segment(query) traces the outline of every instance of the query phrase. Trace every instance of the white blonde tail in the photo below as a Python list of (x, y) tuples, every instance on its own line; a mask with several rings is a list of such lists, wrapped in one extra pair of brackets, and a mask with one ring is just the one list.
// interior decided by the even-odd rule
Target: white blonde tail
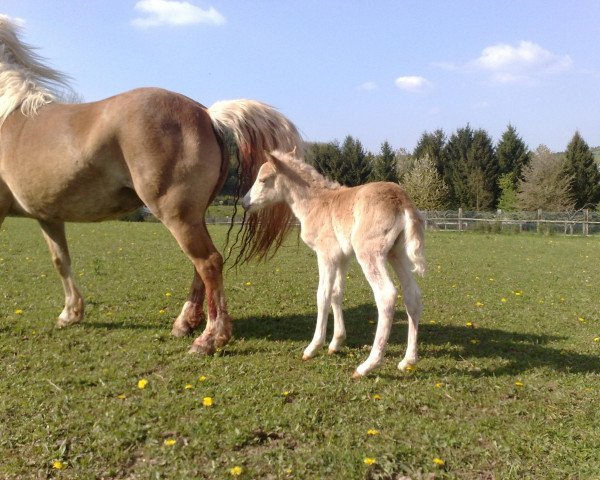
[(404, 233), (406, 254), (414, 266), (413, 271), (423, 276), (425, 272), (424, 241), (424, 222), (423, 218), (419, 212), (413, 209), (405, 209), (405, 231)]

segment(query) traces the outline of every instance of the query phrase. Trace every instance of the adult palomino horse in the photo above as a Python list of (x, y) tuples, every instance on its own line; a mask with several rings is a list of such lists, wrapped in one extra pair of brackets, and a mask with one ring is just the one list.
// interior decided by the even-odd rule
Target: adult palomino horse
[(397, 184), (380, 182), (349, 188), (327, 180), (312, 167), (288, 154), (275, 151), (260, 169), (255, 183), (243, 199), (243, 207), (252, 212), (282, 201), (289, 205), (300, 222), (302, 240), (317, 253), (319, 274), (317, 326), (313, 339), (304, 352), (304, 359), (312, 358), (325, 341), (328, 313), (331, 305), (334, 316), (334, 334), (328, 350), (331, 354), (339, 349), (346, 336), (341, 307), (345, 279), (349, 261), (354, 253), (373, 290), (378, 310), (378, 323), (373, 347), (367, 360), (356, 368), (354, 378), (362, 377), (381, 364), (392, 324), (397, 292), (386, 270), (386, 261), (390, 262), (400, 280), (408, 318), (408, 340), (405, 356), (398, 366), (402, 371), (417, 362), (417, 334), (419, 318), (422, 310), (421, 294), (410, 270), (424, 274), (425, 264), (423, 255), (424, 235), (423, 220), (406, 194)]
[[(204, 320), (203, 305), (206, 296), (208, 308), (207, 324), (203, 334), (193, 342), (192, 351), (210, 353), (229, 341), (232, 329), (223, 289), (222, 258), (211, 241), (204, 218), (207, 207), (224, 183), (228, 168), (229, 155), (224, 140), (224, 135), (232, 135), (236, 141), (240, 160), (242, 189), (249, 187), (265, 157), (265, 149), (301, 147), (301, 140), (293, 124), (273, 108), (256, 101), (240, 100), (218, 102), (209, 108), (179, 94), (155, 88), (136, 89), (98, 102), (79, 104), (59, 103), (57, 89), (68, 87), (65, 76), (47, 67), (17, 35), (18, 29), (8, 17), (0, 16), (0, 226), (7, 214), (33, 218), (39, 221), (64, 287), (65, 306), (58, 320), (59, 327), (81, 322), (84, 314), (84, 302), (73, 278), (64, 227), (65, 222), (99, 221), (118, 217), (145, 205), (170, 231), (194, 265), (194, 276), (189, 296), (173, 326), (173, 335), (187, 335)], [(288, 209), (279, 206), (260, 216), (253, 216), (246, 224), (244, 237), (246, 257), (265, 254), (273, 243), (279, 244), (293, 217)], [(267, 230), (259, 229), (262, 224), (270, 226)]]

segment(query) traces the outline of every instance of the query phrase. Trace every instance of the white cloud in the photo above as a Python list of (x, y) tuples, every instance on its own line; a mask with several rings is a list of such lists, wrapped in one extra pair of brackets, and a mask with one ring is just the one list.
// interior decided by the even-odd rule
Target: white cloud
[(360, 89), (363, 90), (368, 91), (372, 91), (377, 89), (377, 85), (375, 82), (371, 81), (367, 81), (360, 85)]
[(419, 76), (399, 76), (395, 81), (396, 86), (401, 89), (412, 92), (419, 92), (423, 91), (432, 86), (431, 82), (423, 77)]
[(170, 26), (179, 26), (195, 24), (204, 24), (219, 25), (224, 24), (227, 19), (212, 6), (206, 10), (185, 1), (165, 0), (138, 0), (135, 5), (135, 9), (142, 12), (143, 16), (134, 19), (131, 23), (135, 26), (141, 28), (147, 28), (167, 25)]
[(530, 41), (521, 41), (516, 46), (505, 44), (497, 44), (485, 48), (479, 58), (470, 63), (476, 68), (490, 73), (493, 80), (499, 83), (532, 83), (536, 77), (541, 75), (561, 72), (569, 68), (573, 62), (568, 55), (555, 54)]

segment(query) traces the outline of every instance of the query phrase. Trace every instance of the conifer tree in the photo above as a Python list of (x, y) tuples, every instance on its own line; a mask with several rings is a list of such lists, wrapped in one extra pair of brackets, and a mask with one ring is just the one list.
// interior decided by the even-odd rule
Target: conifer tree
[(372, 181), (387, 181), (397, 183), (398, 181), (398, 176), (396, 158), (393, 150), (387, 140), (381, 146), (379, 155), (374, 158), (373, 167), (371, 178)]
[(448, 187), (435, 167), (434, 163), (430, 160), (428, 156), (416, 160), (414, 168), (404, 176), (402, 186), (408, 194), (416, 207), (422, 210), (444, 210), (447, 206), (448, 197), (449, 191)]
[(338, 178), (342, 169), (342, 164), (341, 153), (339, 145), (337, 142), (331, 142), (327, 143), (314, 143), (310, 144), (307, 150), (306, 157), (307, 162), (311, 164), (323, 175), (333, 181), (339, 181)]
[(512, 174), (512, 178), (515, 186), (522, 177), (522, 171), (524, 166), (528, 164), (531, 156), (528, 148), (518, 134), (513, 126), (509, 124), (506, 131), (503, 133), (501, 138), (496, 147), (496, 153), (498, 161), (499, 175)]
[(434, 165), (440, 175), (444, 176), (444, 148), (446, 144), (446, 137), (442, 129), (438, 129), (431, 133), (425, 131), (421, 136), (413, 152), (413, 157), (419, 159), (427, 157)]
[(567, 148), (565, 155), (565, 170), (567, 175), (572, 177), (570, 189), (571, 195), (575, 202), (575, 208), (579, 209), (589, 207), (594, 208), (600, 200), (600, 173), (596, 164), (591, 150), (578, 131), (574, 135)]
[(356, 186), (367, 182), (371, 174), (372, 167), (368, 160), (367, 155), (360, 141), (355, 139), (351, 136), (347, 136), (344, 141), (340, 149), (341, 155), (341, 160), (340, 171), (336, 179), (338, 182), (348, 186)]

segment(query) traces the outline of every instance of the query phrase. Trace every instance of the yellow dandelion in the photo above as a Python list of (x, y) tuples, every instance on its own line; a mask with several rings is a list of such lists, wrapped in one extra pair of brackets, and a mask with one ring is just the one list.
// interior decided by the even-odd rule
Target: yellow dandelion
[(506, 303), (507, 301), (507, 299), (506, 298), (502, 298), (499, 300), (503, 303)]
[(127, 398), (128, 397), (124, 394), (121, 394), (117, 395), (117, 399), (118, 398), (122, 400)]
[(440, 466), (440, 467), (445, 465), (445, 461), (443, 459), (436, 457), (433, 459), (433, 463), (438, 466)]
[(483, 307), (484, 305), (485, 304), (479, 301), (478, 300), (475, 304), (476, 307)]
[(437, 382), (436, 384), (435, 382), (435, 387), (437, 388), (441, 388), (443, 387), (443, 383), (439, 382)]
[(148, 380), (144, 378), (138, 381), (137, 385), (139, 389), (145, 389), (148, 384)]
[(417, 366), (411, 365), (410, 364), (405, 367), (405, 371), (410, 372), (415, 370)]
[(523, 383), (520, 381), (516, 381), (515, 384), (516, 387), (520, 388), (524, 387), (524, 383)]
[(185, 384), (184, 388), (187, 389), (193, 389), (193, 385), (191, 384)]
[(163, 442), (165, 446), (172, 446), (176, 444), (177, 443), (176, 439), (170, 438), (166, 439)]
[(480, 343), (480, 340), (478, 339), (471, 339), (470, 342), (471, 344), (476, 345)]
[(578, 317), (579, 322), (584, 323), (586, 323), (586, 320), (582, 317)]
[(367, 431), (367, 435), (371, 436), (375, 436), (380, 434), (379, 430), (375, 429), (370, 429)]
[(165, 295), (165, 297), (171, 297), (172, 295), (172, 293), (170, 292), (166, 292)]
[(474, 326), (472, 322), (467, 322), (466, 321), (465, 326), (469, 328), (473, 328), (473, 326)]
[(378, 394), (373, 395), (373, 400), (381, 400), (381, 396)]
[(57, 460), (54, 460), (52, 464), (52, 468), (57, 470), (61, 470), (66, 468), (66, 464), (61, 461)]
[(431, 320), (430, 319), (429, 324), (434, 325), (437, 323), (435, 320)]
[(245, 283), (246, 286), (250, 286), (253, 284), (249, 281), (248, 281), (246, 282)]
[(523, 291), (521, 290), (513, 290), (512, 294), (513, 293), (516, 296), (521, 296), (523, 295)]
[(364, 457), (363, 463), (367, 465), (372, 465), (376, 463), (376, 459), (375, 458), (367, 457), (365, 459)]
[(15, 312), (16, 315), (21, 315), (23, 314), (23, 310), (21, 309), (16, 309)]
[(202, 401), (203, 406), (208, 408), (213, 406), (213, 401), (212, 397), (204, 397)]
[(160, 314), (165, 314), (166, 312), (166, 310), (164, 309), (162, 309), (160, 310), (159, 311)]
[(233, 466), (229, 471), (232, 476), (240, 476), (243, 472), (243, 468), (240, 466)]
[(599, 343), (600, 341), (600, 337), (595, 337), (593, 340), (594, 342)]
[(282, 394), (285, 398), (286, 397), (290, 395), (290, 392), (289, 391), (286, 391), (282, 392)]
[(198, 379), (198, 381), (203, 382), (207, 380), (207, 377), (203, 375), (201, 375)]

